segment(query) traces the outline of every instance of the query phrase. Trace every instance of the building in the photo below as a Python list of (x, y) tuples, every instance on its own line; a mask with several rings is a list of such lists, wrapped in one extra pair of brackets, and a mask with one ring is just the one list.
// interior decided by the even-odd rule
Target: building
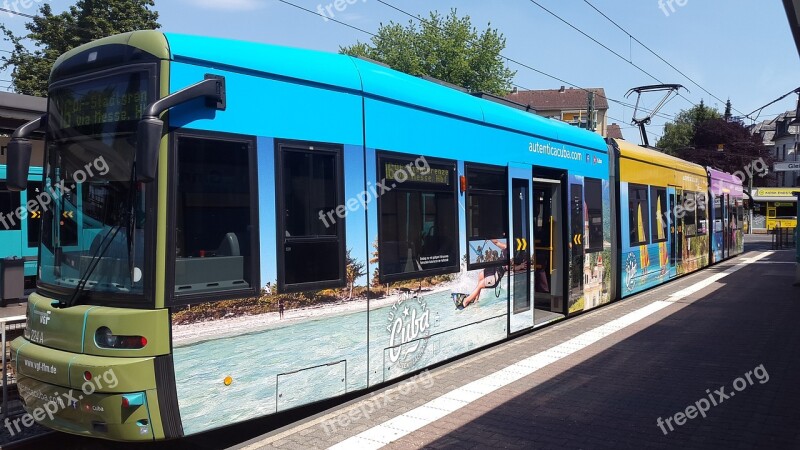
[[(588, 128), (593, 130), (604, 137), (608, 137), (608, 127), (607, 122), (609, 105), (603, 88), (576, 89), (563, 86), (559, 89), (551, 90), (516, 90), (507, 96), (508, 100), (527, 106), (535, 110), (536, 114), (566, 122), (582, 128)], [(594, 109), (593, 117), (588, 118), (589, 98), (589, 92), (594, 94)]]
[[(755, 125), (750, 132), (760, 137), (764, 145), (769, 148), (776, 163), (793, 162), (800, 162), (800, 124), (792, 124), (797, 116), (797, 111), (787, 111), (774, 118)], [(776, 182), (774, 187), (795, 187), (800, 186), (800, 170), (789, 172), (775, 172)]]
[[(753, 206), (753, 218), (752, 227), (755, 232), (762, 230), (768, 231), (778, 227), (795, 227), (797, 222), (797, 200), (793, 193), (796, 187), (800, 187), (800, 170), (775, 172), (775, 186), (756, 188), (752, 194)], [(792, 123), (797, 117), (797, 111), (787, 111), (774, 118), (754, 125), (751, 131), (754, 135), (759, 136), (764, 144), (771, 152), (776, 164), (796, 162), (800, 162), (800, 125)]]
[(611, 123), (613, 124), (608, 125), (606, 137), (612, 139), (617, 139), (624, 140), (621, 126), (615, 123)]

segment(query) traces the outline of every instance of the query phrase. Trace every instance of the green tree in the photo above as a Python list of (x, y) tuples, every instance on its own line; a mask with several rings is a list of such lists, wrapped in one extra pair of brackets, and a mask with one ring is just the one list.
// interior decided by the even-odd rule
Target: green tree
[[(11, 75), (13, 88), (16, 92), (31, 95), (46, 96), (50, 70), (54, 61), (62, 54), (78, 46), (97, 39), (120, 33), (143, 29), (159, 29), (158, 13), (150, 9), (154, 7), (154, 0), (78, 0), (72, 7), (59, 14), (54, 14), (50, 5), (46, 3), (41, 6), (37, 15), (25, 26), (29, 33), (23, 36), (17, 36), (4, 25), (0, 24), (0, 30), (13, 47), (12, 54), (2, 57), (2, 68), (14, 67)], [(27, 40), (34, 44), (35, 50), (31, 51), (25, 45)]]
[[(765, 177), (766, 173), (752, 173), (756, 170), (772, 166), (773, 161), (772, 154), (769, 147), (765, 146), (760, 138), (752, 135), (749, 129), (740, 122), (733, 120), (729, 121), (720, 118), (704, 121), (696, 127), (692, 140), (692, 147), (680, 150), (677, 156), (704, 166), (710, 166), (729, 173), (742, 172), (748, 176), (753, 175), (753, 186), (765, 186), (770, 179)], [(749, 182), (745, 182), (746, 190)]]
[(682, 110), (676, 117), (676, 121), (666, 123), (664, 129), (664, 133), (661, 139), (655, 145), (666, 153), (673, 155), (678, 155), (682, 150), (692, 146), (695, 131), (698, 126), (706, 121), (720, 118), (721, 114), (715, 108), (707, 107), (701, 99), (700, 104), (693, 107), (688, 110)]
[(412, 20), (406, 27), (391, 21), (388, 25), (381, 24), (371, 44), (358, 42), (354, 45), (340, 48), (341, 53), (369, 58), (384, 63), (397, 70), (416, 76), (426, 75), (475, 91), (485, 92), (502, 96), (509, 92), (516, 72), (507, 68), (500, 54), (506, 45), (506, 38), (496, 29), (492, 29), (489, 24), (482, 33), (472, 26), (469, 16), (459, 17), (454, 8), (446, 18), (435, 11), (431, 12), (429, 18), (421, 21), (419, 28)]

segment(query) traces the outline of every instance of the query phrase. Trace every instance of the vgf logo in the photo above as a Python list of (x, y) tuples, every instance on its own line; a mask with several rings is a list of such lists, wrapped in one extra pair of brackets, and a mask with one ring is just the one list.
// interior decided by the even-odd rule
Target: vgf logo
[(39, 316), (39, 320), (40, 324), (45, 325), (49, 324), (48, 323), (51, 318), (50, 314), (52, 313), (49, 311), (46, 312), (34, 311), (35, 314)]

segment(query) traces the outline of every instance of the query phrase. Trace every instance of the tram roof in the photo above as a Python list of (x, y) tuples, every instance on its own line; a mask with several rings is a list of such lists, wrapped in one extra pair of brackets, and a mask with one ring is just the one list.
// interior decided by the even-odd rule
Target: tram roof
[(664, 153), (653, 149), (642, 147), (624, 140), (614, 139), (618, 146), (622, 157), (637, 160), (646, 163), (654, 164), (700, 176), (704, 178), (708, 175), (704, 167)]
[(93, 47), (108, 44), (125, 44), (142, 49), (160, 58), (181, 62), (202, 64), (221, 69), (241, 72), (259, 76), (277, 77), (301, 83), (325, 86), (331, 89), (350, 91), (370, 97), (403, 104), (416, 108), (425, 109), (471, 121), (521, 132), (546, 139), (583, 147), (607, 153), (607, 145), (600, 135), (565, 123), (488, 101), (463, 92), (409, 75), (372, 62), (341, 54), (220, 38), (167, 33), (156, 31), (136, 31), (99, 40), (74, 49), (62, 56), (54, 66), (54, 74), (64, 61)]

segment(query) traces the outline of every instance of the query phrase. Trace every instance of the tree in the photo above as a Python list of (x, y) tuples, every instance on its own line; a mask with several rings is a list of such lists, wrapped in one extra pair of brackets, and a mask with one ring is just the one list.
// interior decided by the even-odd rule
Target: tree
[[(54, 61), (62, 54), (78, 46), (94, 40), (116, 34), (143, 29), (159, 29), (158, 13), (150, 9), (154, 6), (154, 0), (78, 0), (73, 7), (59, 14), (54, 14), (49, 3), (45, 3), (40, 7), (39, 12), (25, 27), (30, 32), (24, 36), (17, 36), (4, 25), (0, 25), (0, 29), (14, 49), (10, 55), (2, 57), (2, 68), (14, 67), (11, 75), (13, 88), (16, 92), (31, 95), (46, 96), (50, 70)], [(25, 40), (32, 41), (36, 48), (32, 53), (24, 44)]]
[(509, 92), (516, 72), (507, 68), (500, 54), (506, 44), (506, 38), (496, 29), (489, 27), (481, 33), (472, 26), (469, 16), (459, 17), (454, 8), (446, 18), (434, 10), (428, 19), (422, 21), (419, 29), (412, 20), (406, 27), (391, 21), (388, 25), (382, 24), (370, 44), (359, 42), (351, 46), (339, 48), (341, 53), (369, 58), (384, 63), (397, 70), (416, 76), (427, 75), (465, 88), (472, 91), (480, 91), (502, 96)]
[[(754, 186), (764, 185), (767, 180), (760, 173), (753, 173), (754, 169), (770, 167), (773, 160), (769, 148), (765, 146), (760, 138), (752, 135), (749, 129), (740, 122), (736, 121), (730, 121), (720, 118), (705, 121), (699, 124), (695, 130), (692, 141), (693, 148), (687, 148), (678, 152), (678, 156), (682, 158), (704, 166), (710, 166), (731, 174), (739, 172), (752, 177)], [(757, 164), (753, 163), (762, 160)]]
[(717, 119), (721, 117), (720, 112), (713, 108), (707, 107), (701, 99), (700, 104), (693, 107), (688, 110), (682, 110), (676, 117), (676, 121), (665, 124), (664, 130), (664, 134), (655, 145), (666, 153), (673, 155), (677, 155), (681, 150), (692, 146), (692, 142), (695, 130), (700, 124), (708, 120)]
[(729, 98), (726, 103), (726, 106), (724, 114), (724, 118), (727, 122), (732, 120), (732, 104)]

